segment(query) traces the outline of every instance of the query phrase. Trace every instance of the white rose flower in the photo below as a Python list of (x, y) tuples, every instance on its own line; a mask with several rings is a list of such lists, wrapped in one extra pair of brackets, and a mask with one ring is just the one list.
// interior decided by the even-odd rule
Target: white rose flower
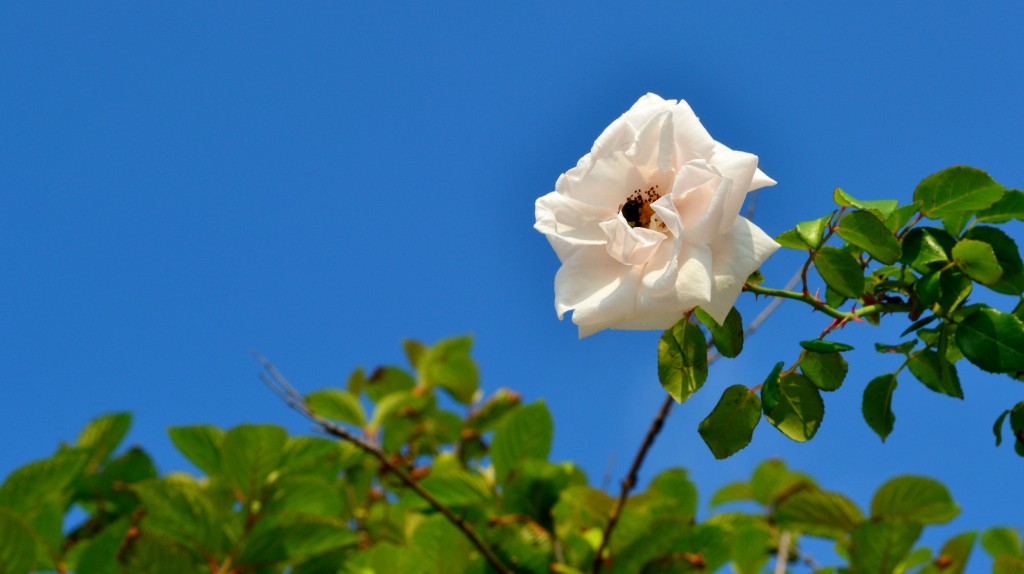
[(563, 264), (555, 277), (555, 307), (560, 320), (570, 309), (581, 338), (607, 328), (626, 329), (666, 329), (685, 313), (699, 306), (721, 324), (739, 295), (746, 280), (780, 245), (739, 213), (747, 192), (776, 183), (757, 168), (758, 156), (730, 149), (712, 138), (685, 101), (666, 100), (648, 93), (603, 131), (589, 154), (583, 156), (575, 167), (559, 177), (554, 191), (536, 200), (536, 229), (545, 234)]

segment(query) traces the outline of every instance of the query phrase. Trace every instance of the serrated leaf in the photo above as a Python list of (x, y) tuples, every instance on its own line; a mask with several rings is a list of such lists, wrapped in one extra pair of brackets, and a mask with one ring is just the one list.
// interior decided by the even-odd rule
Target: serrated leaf
[(941, 524), (952, 520), (959, 512), (959, 508), (955, 503), (947, 488), (936, 480), (925, 477), (908, 475), (892, 478), (877, 490), (872, 500), (871, 509), (872, 520), (891, 520), (911, 522), (921, 524)]
[(897, 208), (898, 200), (858, 200), (840, 188), (835, 188), (833, 198), (836, 204), (845, 207), (854, 207), (860, 209), (874, 211), (883, 219), (887, 217)]
[(849, 351), (855, 349), (850, 345), (831, 341), (819, 340), (804, 340), (799, 343), (801, 347), (808, 351), (820, 353), (841, 352)]
[(891, 345), (879, 343), (875, 343), (875, 350), (880, 353), (886, 353), (907, 354), (914, 349), (917, 344), (918, 340), (910, 340), (899, 344)]
[(764, 408), (767, 410), (775, 407), (780, 399), (779, 390), (779, 376), (784, 366), (784, 362), (777, 362), (761, 385), (761, 398)]
[(308, 405), (314, 413), (325, 418), (351, 425), (358, 426), (364, 425), (366, 421), (366, 415), (362, 405), (355, 394), (339, 389), (323, 389), (308, 394), (305, 398)]
[(201, 550), (211, 550), (219, 545), (217, 530), (222, 528), (221, 519), (216, 512), (208, 491), (190, 477), (175, 475), (161, 479), (153, 479), (142, 482), (133, 486), (133, 490), (138, 494), (146, 509), (143, 526), (146, 530), (168, 536)]
[(1013, 315), (988, 307), (983, 307), (972, 312), (959, 323), (955, 335), (955, 342), (967, 359), (984, 370), (999, 373), (1012, 373), (1024, 371), (1024, 324)]
[(1019, 531), (1013, 528), (1007, 527), (995, 527), (987, 530), (983, 533), (981, 541), (982, 547), (994, 558), (1003, 555), (1015, 557), (1024, 557), (1024, 547), (1022, 547), (1021, 537)]
[(287, 433), (283, 428), (271, 425), (241, 425), (228, 431), (223, 439), (221, 456), (222, 472), (227, 480), (238, 489), (246, 501), (255, 499), (271, 472), (276, 469), (287, 440)]
[(505, 481), (510, 471), (522, 460), (531, 459), (546, 460), (550, 450), (553, 438), (554, 426), (551, 414), (542, 400), (515, 410), (503, 421), (496, 431), (491, 446), (491, 456), (495, 469), (497, 479), (501, 482)]
[(1002, 277), (1003, 270), (999, 264), (992, 246), (981, 241), (966, 239), (962, 239), (953, 247), (953, 256), (956, 263), (964, 273), (977, 282), (987, 285), (993, 285)]
[(1024, 193), (1018, 190), (1008, 190), (1001, 199), (991, 206), (976, 213), (976, 221), (988, 223), (1004, 223), (1013, 219), (1024, 220)]
[(23, 519), (15, 513), (0, 507), (0, 571), (4, 574), (27, 574), (34, 567), (36, 552), (36, 542), (31, 533), (31, 527), (25, 523)]
[(821, 218), (809, 221), (798, 223), (795, 227), (797, 234), (804, 243), (815, 250), (821, 246), (824, 235), (832, 216), (832, 213)]
[(78, 449), (69, 449), (60, 452), (50, 458), (33, 462), (16, 469), (7, 477), (0, 488), (0, 506), (26, 514), (42, 506), (55, 499), (59, 500), (69, 493), (64, 492), (81, 474), (90, 457), (90, 452)]
[(841, 386), (848, 371), (848, 362), (837, 352), (820, 353), (816, 352), (807, 352), (800, 364), (800, 370), (815, 386), (824, 391), (835, 391)]
[(804, 251), (810, 248), (799, 235), (796, 229), (791, 229), (782, 233), (775, 238), (775, 241), (783, 247)]
[(885, 223), (888, 229), (894, 233), (898, 231), (908, 224), (918, 211), (918, 207), (916, 203), (912, 203), (897, 208), (885, 218)]
[(725, 485), (717, 490), (709, 503), (711, 507), (716, 507), (731, 502), (753, 500), (753, 493), (751, 485), (745, 482), (735, 482)]
[(790, 470), (781, 460), (768, 460), (758, 465), (752, 474), (750, 482), (753, 496), (756, 501), (764, 505), (775, 505), (784, 498), (806, 488), (814, 487), (814, 481), (806, 474)]
[(854, 257), (847, 252), (838, 248), (825, 246), (814, 254), (814, 264), (819, 273), (830, 289), (843, 296), (850, 298), (859, 298), (864, 288), (864, 279), (861, 266)]
[(893, 234), (877, 216), (867, 211), (856, 211), (845, 214), (836, 230), (836, 234), (848, 242), (866, 251), (878, 261), (888, 264), (894, 263), (900, 259), (901, 253), (900, 243)]
[(469, 571), (470, 564), (474, 549), (464, 533), (460, 531), (443, 516), (434, 516), (429, 518), (417, 527), (412, 537), (412, 544), (422, 553), (427, 570), (432, 574), (445, 574)]
[(969, 211), (965, 211), (946, 215), (941, 220), (944, 229), (952, 235), (957, 236), (961, 233), (966, 225), (973, 218), (973, 213)]
[(879, 436), (884, 441), (893, 430), (895, 419), (891, 406), (893, 393), (897, 386), (896, 376), (892, 374), (886, 374), (878, 377), (869, 382), (864, 392), (862, 408), (862, 413), (866, 422)]
[(734, 385), (725, 389), (721, 398), (712, 411), (700, 424), (698, 428), (699, 433), (717, 459), (726, 458), (748, 445), (761, 416), (761, 400), (744, 385)]
[(394, 393), (411, 391), (415, 386), (415, 380), (410, 374), (401, 368), (390, 366), (376, 368), (362, 385), (371, 401), (376, 403), (381, 401), (390, 394)]
[(920, 273), (927, 273), (933, 264), (944, 264), (950, 261), (953, 247), (956, 243), (956, 239), (944, 230), (932, 227), (912, 228), (903, 239), (901, 261)]
[[(493, 494), (485, 479), (477, 474), (462, 470), (452, 470), (441, 473), (432, 473), (421, 481), (421, 485), (439, 501), (450, 508), (461, 510), (474, 505), (486, 503), (493, 498)], [(409, 493), (412, 508), (429, 509), (429, 504), (414, 493)]]
[(852, 534), (851, 565), (854, 572), (869, 574), (891, 574), (898, 564), (907, 556), (921, 532), (922, 528), (919, 524), (896, 522), (866, 522), (857, 527)]
[(1002, 430), (1006, 417), (1010, 414), (1010, 410), (1006, 410), (998, 416), (994, 424), (993, 429), (994, 434), (996, 438), (996, 447), (1000, 446), (1002, 441)]
[(1001, 199), (1006, 190), (982, 170), (966, 166), (954, 166), (932, 175), (922, 181), (914, 191), (914, 201), (920, 205), (921, 212), (931, 219), (941, 219), (952, 214), (982, 210), (988, 208)]
[(470, 356), (472, 337), (463, 336), (443, 340), (428, 349), (419, 362), (418, 371), (423, 382), (429, 386), (435, 386), (443, 389), (454, 399), (464, 404), (472, 403), (479, 384), (479, 373), (475, 362)]
[(799, 442), (804, 442), (813, 438), (822, 421), (824, 414), (824, 405), (818, 389), (807, 377), (796, 373), (790, 373), (780, 379), (778, 384), (779, 396), (777, 404), (770, 409), (765, 406), (765, 414), (771, 424), (792, 440)]
[(174, 446), (193, 464), (207, 475), (214, 476), (220, 474), (221, 462), (221, 446), (225, 433), (219, 428), (209, 425), (195, 425), (183, 427), (172, 427), (168, 429), (168, 433)]
[(780, 528), (814, 536), (819, 536), (840, 540), (853, 531), (865, 518), (855, 503), (841, 494), (814, 489), (805, 489), (782, 500), (775, 510), (774, 519)]
[(94, 469), (111, 455), (126, 435), (131, 425), (132, 417), (130, 413), (116, 413), (99, 417), (91, 421), (80, 433), (77, 440), (77, 446), (88, 450), (92, 453), (86, 466), (87, 470)]
[(1016, 244), (1007, 234), (997, 228), (986, 226), (976, 226), (964, 233), (964, 238), (970, 240), (978, 240), (991, 247), (1002, 273), (997, 281), (985, 284), (998, 293), (1018, 296), (1024, 291), (1024, 265)]
[(682, 403), (703, 386), (708, 374), (706, 343), (699, 327), (685, 317), (663, 333), (658, 343), (658, 372), (659, 380), (664, 388), (677, 402)]
[(928, 388), (935, 392), (956, 398), (963, 399), (962, 387), (954, 365), (950, 363), (939, 353), (930, 349), (924, 349), (910, 356), (907, 366), (913, 375)]
[(722, 356), (728, 358), (734, 358), (742, 352), (744, 339), (742, 317), (735, 307), (731, 308), (723, 324), (719, 325), (711, 316), (698, 307), (694, 312), (699, 321), (706, 326), (711, 334), (715, 347)]

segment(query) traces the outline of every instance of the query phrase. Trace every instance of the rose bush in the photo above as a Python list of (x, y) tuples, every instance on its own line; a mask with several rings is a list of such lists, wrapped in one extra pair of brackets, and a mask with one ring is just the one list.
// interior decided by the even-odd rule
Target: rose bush
[(712, 138), (685, 101), (666, 100), (648, 93), (603, 131), (588, 154), (558, 179), (554, 191), (536, 200), (536, 229), (546, 235), (562, 264), (555, 278), (555, 307), (560, 319), (569, 310), (582, 338), (604, 329), (666, 329), (694, 307), (701, 307), (721, 324), (733, 305), (749, 275), (780, 246), (773, 239), (738, 213), (748, 192), (776, 183), (758, 168), (758, 156), (730, 149)]

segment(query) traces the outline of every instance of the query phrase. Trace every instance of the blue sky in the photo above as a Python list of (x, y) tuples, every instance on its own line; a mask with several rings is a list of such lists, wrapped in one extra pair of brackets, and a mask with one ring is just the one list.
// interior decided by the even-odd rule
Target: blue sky
[[(132, 410), (137, 418), (129, 440), (149, 448), (164, 471), (189, 468), (165, 436), (168, 425), (268, 422), (304, 433), (308, 427), (260, 384), (249, 349), (260, 349), (304, 391), (342, 383), (353, 367), (404, 362), (399, 341), (472, 333), (486, 390), (507, 386), (548, 402), (557, 422), (554, 458), (577, 460), (599, 484), (609, 467), (618, 481), (663, 396), (656, 375), (656, 332), (603, 332), (580, 342), (573, 324), (555, 319), (552, 286), (558, 260), (533, 225), (533, 202), (585, 153), (601, 130), (646, 91), (687, 100), (717, 140), (760, 156), (762, 168), (780, 183), (760, 196), (755, 221), (771, 235), (829, 212), (835, 185), (860, 197), (909, 199), (918, 180), (951, 164), (975, 164), (1011, 188), (1023, 186), (1024, 7), (1016, 3), (889, 2), (671, 2), (373, 3), (260, 3), (6, 4), (0, 17), (0, 236), (5, 271), (0, 282), (0, 362), (4, 369), (1, 475), (73, 438), (87, 419), (106, 411)], [(948, 484), (965, 512), (929, 540), (992, 524), (1021, 526), (1020, 457), (992, 445), (991, 423), (998, 413), (1024, 397), (1021, 385), (961, 365), (966, 402), (935, 395), (904, 373), (895, 401), (896, 431), (883, 446), (860, 418), (860, 397), (866, 381), (897, 363), (868, 349), (871, 340), (893, 341), (905, 325), (848, 327), (837, 339), (859, 346), (847, 384), (827, 397), (825, 423), (812, 443), (796, 444), (762, 422), (751, 447), (725, 462), (714, 461), (695, 431), (727, 385), (758, 383), (775, 361), (795, 358), (798, 339), (814, 337), (827, 322), (788, 302), (749, 342), (741, 359), (716, 363), (706, 389), (673, 413), (642, 476), (675, 464), (689, 467), (705, 499), (721, 484), (747, 476), (758, 461), (778, 455), (866, 505), (876, 485), (901, 472), (931, 475)], [(800, 262), (797, 254), (779, 253), (762, 268), (772, 284), (781, 286)], [(739, 306), (749, 320), (764, 304), (744, 295)]]

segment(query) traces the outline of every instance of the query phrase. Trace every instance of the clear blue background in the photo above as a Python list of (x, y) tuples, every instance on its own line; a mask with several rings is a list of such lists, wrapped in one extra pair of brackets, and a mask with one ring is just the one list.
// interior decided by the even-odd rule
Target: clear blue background
[[(506, 386), (547, 401), (557, 421), (554, 459), (576, 459), (598, 484), (619, 481), (663, 395), (655, 373), (656, 332), (604, 332), (580, 342), (573, 324), (555, 320), (551, 286), (559, 262), (533, 224), (533, 202), (585, 153), (601, 130), (646, 91), (688, 100), (716, 139), (754, 154), (779, 185), (761, 194), (755, 219), (770, 235), (829, 212), (835, 185), (859, 197), (909, 199), (918, 180), (951, 164), (977, 165), (1011, 188), (1023, 185), (1024, 8), (1020, 3), (884, 2), (672, 2), (365, 3), (7, 3), (0, 11), (0, 359), (3, 376), (0, 476), (72, 439), (87, 420), (103, 411), (132, 410), (137, 418), (129, 439), (151, 450), (163, 471), (191, 468), (173, 449), (164, 430), (173, 424), (267, 422), (305, 433), (309, 427), (261, 385), (249, 349), (265, 352), (303, 391), (342, 383), (352, 367), (404, 362), (399, 341), (473, 333), (485, 390)], [(965, 511), (927, 539), (934, 544), (959, 531), (997, 524), (1024, 526), (1023, 459), (993, 444), (992, 421), (1024, 395), (1024, 386), (961, 364), (965, 402), (930, 393), (905, 372), (895, 399), (896, 431), (883, 446), (860, 418), (860, 397), (866, 381), (899, 363), (868, 349), (872, 340), (895, 342), (902, 327), (848, 326), (837, 339), (859, 345), (846, 386), (827, 397), (825, 423), (812, 443), (796, 444), (762, 422), (750, 447), (725, 462), (714, 461), (695, 429), (730, 383), (757, 384), (775, 361), (795, 358), (798, 339), (814, 337), (828, 321), (789, 301), (749, 342), (741, 359), (716, 363), (706, 389), (673, 413), (641, 476), (675, 464), (690, 468), (705, 501), (719, 485), (745, 477), (760, 460), (779, 456), (867, 506), (874, 488), (893, 475), (912, 472), (933, 476), (948, 484)], [(782, 252), (763, 267), (770, 283), (780, 287), (802, 260)], [(750, 320), (765, 303), (744, 295), (740, 307)]]

